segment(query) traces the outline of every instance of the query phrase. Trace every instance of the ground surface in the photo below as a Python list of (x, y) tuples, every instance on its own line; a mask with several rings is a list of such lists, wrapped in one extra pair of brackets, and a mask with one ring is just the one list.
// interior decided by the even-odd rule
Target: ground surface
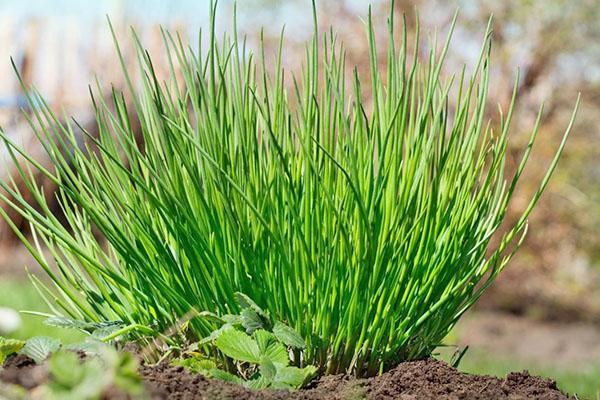
[[(488, 376), (469, 375), (460, 372), (443, 362), (432, 359), (402, 363), (396, 368), (380, 376), (369, 379), (358, 380), (341, 375), (324, 377), (306, 389), (292, 393), (285, 391), (250, 391), (240, 386), (187, 373), (182, 367), (171, 367), (164, 363), (155, 367), (143, 366), (140, 370), (145, 382), (146, 389), (152, 399), (240, 399), (265, 400), (286, 399), (309, 400), (349, 400), (370, 399), (374, 400), (453, 399), (567, 399), (568, 397), (557, 389), (556, 383), (552, 380), (531, 376), (528, 372), (511, 373), (504, 379)], [(32, 390), (46, 381), (47, 375), (43, 366), (37, 366), (25, 356), (13, 356), (6, 361), (0, 379), (7, 383), (18, 384)]]
[(560, 389), (570, 393), (576, 393), (579, 399), (600, 400), (600, 323), (585, 321), (563, 321), (559, 320), (547, 321), (527, 316), (518, 316), (500, 312), (484, 311), (471, 311), (460, 322), (446, 342), (469, 347), (458, 368), (464, 372), (502, 376), (511, 371), (527, 369), (533, 374), (552, 378), (556, 380)]

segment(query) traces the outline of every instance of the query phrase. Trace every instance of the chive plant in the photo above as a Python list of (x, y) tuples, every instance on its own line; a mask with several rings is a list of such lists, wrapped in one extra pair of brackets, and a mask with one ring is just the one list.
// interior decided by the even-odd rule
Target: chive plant
[[(109, 98), (92, 94), (98, 134), (91, 134), (76, 123), (55, 114), (36, 91), (27, 91), (33, 110), (29, 122), (51, 164), (36, 160), (3, 133), (2, 137), (27, 189), (4, 180), (1, 198), (32, 225), (32, 237), (20, 233), (5, 211), (1, 212), (51, 279), (32, 278), (57, 315), (93, 322), (120, 320), (129, 325), (147, 327), (133, 335), (161, 334), (191, 312), (208, 311), (219, 314), (238, 312), (234, 294), (239, 291), (299, 332), (308, 344), (298, 364), (316, 364), (322, 373), (350, 372), (362, 377), (375, 374), (399, 362), (430, 354), (508, 263), (526, 233), (527, 218), (549, 182), (573, 123), (572, 118), (555, 156), (532, 199), (513, 225), (500, 229), (535, 140), (542, 110), (514, 173), (508, 175), (506, 163), (507, 140), (518, 84), (514, 88), (512, 102), (494, 130), (486, 117), (492, 31), (488, 25), (478, 61), (469, 76), (464, 70), (449, 79), (440, 74), (449, 48), (451, 32), (439, 50), (434, 39), (426, 56), (421, 58), (418, 27), (412, 48), (408, 45), (406, 20), (399, 31), (390, 12), (387, 58), (379, 60), (371, 14), (366, 23), (370, 65), (370, 90), (365, 90), (356, 68), (348, 79), (345, 52), (333, 33), (319, 34), (313, 5), (314, 35), (307, 44), (305, 60), (299, 75), (287, 74), (282, 67), (283, 38), (273, 65), (267, 65), (264, 48), (254, 55), (235, 29), (218, 42), (215, 31), (215, 3), (211, 3), (211, 27), (208, 39), (192, 50), (178, 36), (162, 32), (170, 71), (167, 81), (158, 80), (150, 57), (134, 33), (141, 84), (135, 85), (115, 37), (117, 51), (127, 86), (126, 94), (115, 90)], [(63, 221), (51, 212), (50, 201), (35, 179), (40, 173), (58, 187), (55, 195), (64, 215)], [(188, 321), (187, 340), (206, 337), (216, 326), (199, 316)], [(136, 133), (130, 115), (142, 127)]]

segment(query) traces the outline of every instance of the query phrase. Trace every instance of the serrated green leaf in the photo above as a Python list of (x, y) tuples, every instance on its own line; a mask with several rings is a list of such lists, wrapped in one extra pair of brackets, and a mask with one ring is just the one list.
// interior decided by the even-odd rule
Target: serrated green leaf
[(251, 337), (245, 333), (237, 330), (233, 328), (229, 328), (220, 334), (215, 341), (216, 346), (227, 356), (235, 360), (248, 362), (258, 364), (260, 359), (260, 353), (257, 342)]
[(305, 378), (305, 373), (302, 369), (295, 367), (287, 366), (289, 367), (284, 367), (277, 370), (277, 374), (273, 380), (274, 387), (283, 388), (292, 388), (296, 389), (301, 387), (303, 385)]
[(244, 382), (242, 379), (232, 374), (222, 370), (216, 368), (210, 371), (210, 372), (212, 376), (213, 377), (221, 380), (238, 384), (243, 384)]
[(24, 341), (12, 339), (8, 339), (0, 336), (0, 367), (2, 366), (6, 358), (11, 354), (16, 353), (24, 347), (25, 343)]
[(201, 356), (193, 356), (188, 358), (180, 359), (176, 359), (171, 362), (171, 365), (176, 366), (181, 366), (192, 373), (197, 374), (201, 374), (206, 376), (210, 376), (210, 371), (217, 368), (216, 363), (212, 360), (207, 359)]
[(271, 386), (272, 381), (268, 379), (263, 376), (259, 376), (258, 378), (254, 379), (244, 382), (244, 386), (250, 389), (255, 390), (265, 389)]
[(226, 324), (219, 328), (214, 331), (208, 336), (199, 341), (198, 344), (200, 346), (210, 343), (214, 341), (225, 331), (229, 329), (234, 329), (232, 325), (228, 323), (226, 323)]
[(118, 357), (117, 352), (111, 348), (111, 352), (107, 352), (98, 357), (92, 357), (81, 361), (78, 356), (72, 352), (60, 350), (52, 354), (48, 362), (50, 380), (47, 384), (40, 388), (43, 400), (65, 400), (94, 399), (99, 398), (102, 392), (114, 382), (114, 369), (115, 361)]
[(304, 380), (303, 385), (307, 383), (315, 377), (318, 371), (317, 367), (313, 365), (309, 365), (301, 369), (302, 370), (304, 375)]
[(273, 362), (269, 357), (263, 355), (260, 360), (259, 369), (261, 375), (270, 381), (272, 381), (275, 377), (277, 373), (277, 368)]
[(123, 326), (123, 324), (119, 322), (108, 322), (104, 323), (94, 324), (95, 329), (92, 331), (91, 336), (92, 338), (100, 341), (109, 336), (120, 330)]
[(289, 355), (287, 350), (283, 344), (270, 332), (263, 330), (257, 330), (254, 334), (254, 338), (256, 339), (261, 355), (268, 357), (271, 361), (279, 367), (283, 367), (289, 365)]
[(66, 388), (73, 388), (80, 383), (85, 373), (85, 372), (79, 357), (76, 353), (69, 351), (58, 351), (51, 355), (48, 361), (48, 366), (52, 381)]
[(125, 324), (121, 321), (102, 321), (104, 322), (94, 323), (89, 324), (94, 328), (96, 329), (113, 328), (119, 329), (125, 326)]
[(272, 342), (276, 342), (278, 340), (277, 339), (272, 333), (262, 329), (261, 329), (254, 331), (253, 336), (257, 342), (258, 345), (261, 352), (262, 354)]
[(198, 369), (202, 371), (207, 371), (207, 372), (217, 368), (215, 361), (206, 359), (202, 359), (198, 360), (197, 365)]
[(252, 309), (262, 317), (268, 320), (270, 319), (269, 314), (261, 308), (249, 297), (243, 293), (237, 291), (235, 294), (238, 303), (241, 309), (248, 308)]
[(276, 322), (273, 328), (273, 334), (282, 342), (286, 345), (298, 349), (306, 349), (306, 344), (302, 337), (292, 328), (280, 322)]
[(43, 321), (45, 325), (68, 329), (74, 329), (92, 331), (92, 336), (99, 339), (105, 336), (107, 336), (124, 326), (123, 322), (119, 321), (107, 321), (96, 323), (87, 322), (82, 320), (77, 320), (62, 316), (52, 316)]
[(286, 367), (278, 369), (272, 385), (274, 388), (291, 389), (299, 389), (311, 380), (316, 374), (318, 370), (315, 366), (311, 365), (303, 368), (291, 367)]
[(264, 326), (263, 322), (261, 318), (257, 312), (250, 308), (246, 308), (241, 311), (240, 315), (241, 317), (242, 325), (248, 334), (251, 334), (258, 329), (262, 329)]
[(263, 354), (269, 358), (279, 367), (283, 367), (288, 366), (290, 361), (288, 352), (286, 348), (281, 343), (276, 341), (270, 344)]
[(229, 324), (232, 325), (241, 325), (242, 323), (242, 319), (241, 315), (230, 314), (226, 314), (221, 317), (224, 322)]
[(63, 328), (70, 329), (86, 329), (91, 328), (95, 325), (85, 321), (77, 320), (61, 316), (52, 316), (43, 321), (45, 325)]
[(48, 358), (52, 353), (58, 350), (61, 346), (61, 342), (57, 339), (49, 337), (43, 336), (38, 336), (29, 339), (26, 341), (24, 347), (21, 349), (20, 354), (23, 354), (33, 359), (38, 364), (42, 362)]

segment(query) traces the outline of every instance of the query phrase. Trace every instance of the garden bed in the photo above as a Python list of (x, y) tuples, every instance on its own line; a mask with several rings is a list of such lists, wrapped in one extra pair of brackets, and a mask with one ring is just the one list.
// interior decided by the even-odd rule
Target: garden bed
[[(356, 379), (342, 375), (326, 376), (311, 384), (305, 389), (294, 392), (269, 390), (253, 391), (238, 385), (191, 374), (181, 367), (172, 367), (167, 364), (162, 364), (155, 366), (143, 366), (139, 369), (147, 391), (152, 399), (223, 399), (228, 398), (239, 399), (302, 399), (306, 400), (327, 399), (353, 400), (364, 399), (560, 399), (570, 398), (558, 390), (555, 382), (548, 379), (532, 376), (527, 372), (511, 373), (504, 379), (493, 377), (464, 374), (451, 367), (446, 363), (432, 359), (402, 363), (394, 369), (379, 376), (368, 379)], [(35, 393), (35, 388), (44, 383), (48, 377), (44, 366), (38, 366), (30, 359), (22, 354), (8, 359), (0, 376), (2, 382), (18, 384)], [(116, 392), (110, 391), (104, 398), (127, 398)]]

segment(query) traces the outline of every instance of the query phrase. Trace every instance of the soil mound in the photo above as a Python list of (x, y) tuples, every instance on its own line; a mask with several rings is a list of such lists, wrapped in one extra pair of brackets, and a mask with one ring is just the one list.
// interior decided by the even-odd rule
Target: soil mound
[[(460, 400), (481, 399), (548, 399), (557, 400), (570, 398), (558, 389), (554, 381), (529, 375), (527, 371), (511, 373), (504, 379), (488, 376), (471, 375), (462, 373), (443, 362), (432, 359), (406, 362), (380, 376), (367, 379), (357, 379), (344, 375), (326, 376), (312, 383), (308, 388), (295, 392), (267, 390), (259, 391), (249, 390), (237, 385), (190, 374), (181, 367), (172, 367), (166, 364), (154, 366), (142, 366), (139, 371), (143, 377), (147, 391), (151, 398), (156, 400), (173, 399), (190, 400), (194, 399), (279, 400), (287, 399), (294, 400), (383, 400), (396, 399), (400, 400), (435, 399)], [(44, 366), (37, 366), (24, 355), (8, 358), (0, 375), (0, 381), (20, 385), (28, 389), (32, 389), (46, 381), (47, 375)]]

